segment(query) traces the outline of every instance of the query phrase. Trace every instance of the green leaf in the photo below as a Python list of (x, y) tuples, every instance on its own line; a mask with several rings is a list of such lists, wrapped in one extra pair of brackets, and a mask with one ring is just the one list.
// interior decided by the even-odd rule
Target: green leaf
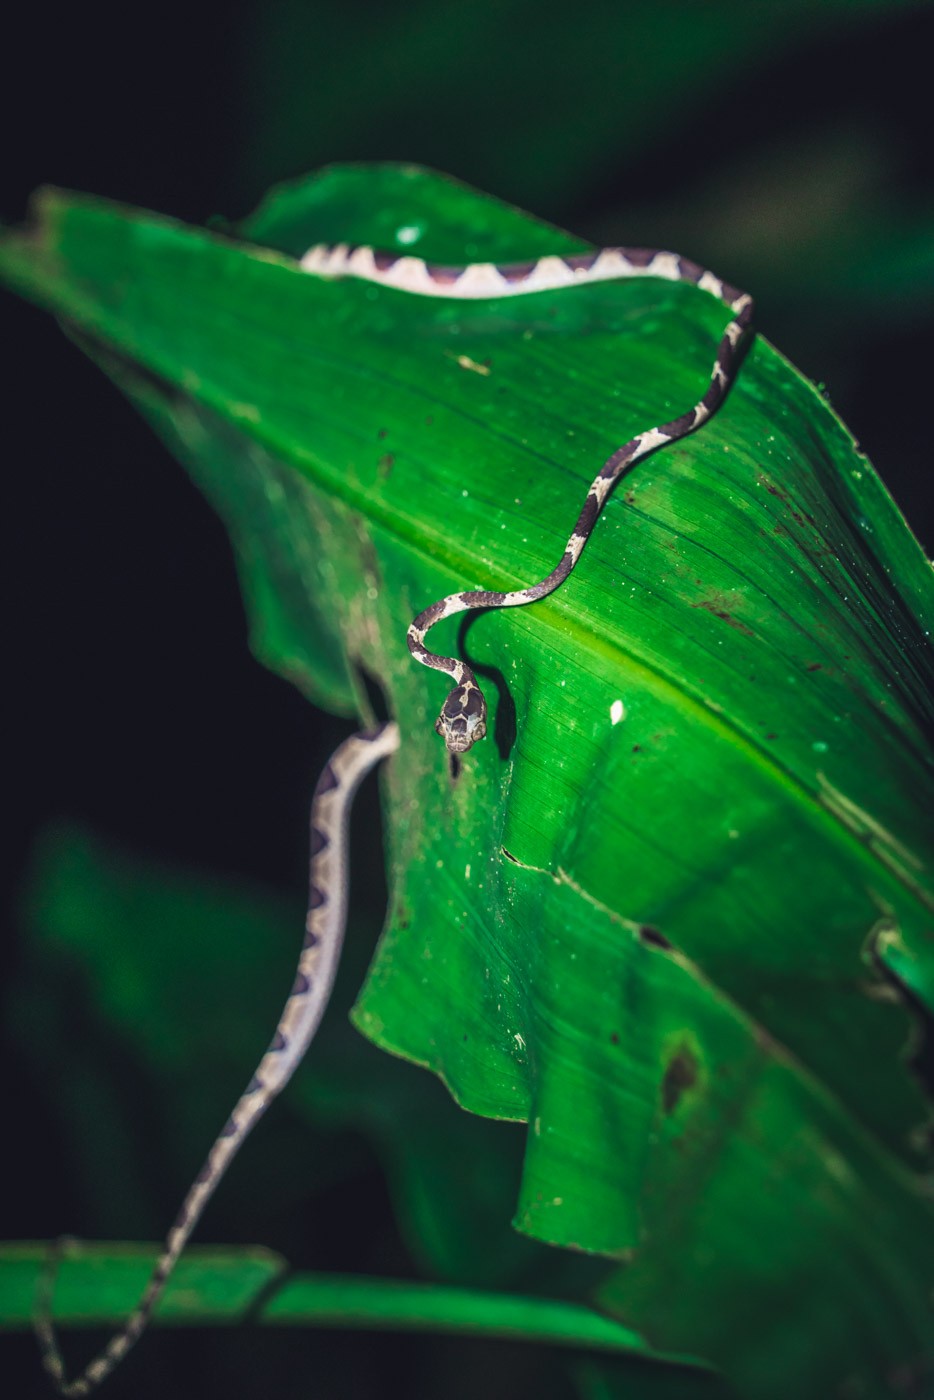
[(602, 1291), (602, 1303), (658, 1345), (713, 1357), (751, 1397), (830, 1392), (844, 1381), (873, 1396), (931, 1346), (934, 1231), (919, 1173), (928, 1103), (906, 1063), (916, 1004), (931, 1009), (934, 993), (927, 813), (931, 803), (931, 569), (872, 469), (818, 393), (760, 338), (724, 408), (702, 432), (641, 464), (614, 495), (572, 580), (540, 607), (482, 616), (433, 640), (472, 659), (492, 701), (493, 735), (453, 778), (430, 726), (444, 690), (406, 656), (405, 629), (415, 611), (455, 588), (525, 586), (556, 563), (591, 478), (615, 445), (697, 401), (725, 318), (714, 300), (693, 289), (639, 280), (472, 306), (305, 276), (293, 260), (308, 244), (338, 237), (450, 261), (528, 258), (581, 245), (498, 203), (416, 169), (340, 168), (276, 194), (231, 242), (98, 201), (48, 192), (37, 206), (37, 226), (0, 247), (0, 274), (60, 315), (143, 410), (227, 518), (239, 555), (258, 651), (326, 706), (365, 710), (359, 668), (379, 680), (404, 737), (389, 773), (392, 913), (355, 1019), (377, 1043), (435, 1071), (470, 1111), (530, 1123), (516, 1222), (537, 1239), (631, 1260)]
[[(611, 1352), (693, 1368), (702, 1365), (692, 1357), (655, 1354), (637, 1334), (583, 1306), (545, 1299), (391, 1280), (299, 1273), (285, 1277), (286, 1262), (272, 1252), (258, 1248), (221, 1250), (192, 1247), (180, 1263), (155, 1316), (160, 1324), (233, 1322), (247, 1319), (274, 1326), (341, 1326), (460, 1333)], [(126, 1245), (89, 1245), (71, 1242), (56, 1268), (54, 1314), (59, 1326), (118, 1326), (133, 1308), (159, 1256), (149, 1247)], [(0, 1246), (0, 1328), (14, 1329), (31, 1326), (39, 1280), (49, 1265), (51, 1244), (26, 1242)]]
[[(163, 1121), (158, 1146), (179, 1197), (267, 1042), (291, 982), (303, 923), (301, 907), (241, 885), (229, 887), (123, 852), (80, 829), (55, 827), (38, 843), (23, 901), (23, 968), (5, 1017), (49, 1098), (62, 1100), (71, 1170), (112, 1212), (114, 1199), (138, 1181), (144, 1148), (115, 1150), (133, 1131), (124, 1105), (87, 1086), (107, 1082), (116, 1051), (134, 1102), (157, 1097)], [(360, 1168), (340, 1150), (339, 1132), (352, 1129), (370, 1141), (384, 1167), (407, 1248), (429, 1276), (468, 1285), (578, 1296), (607, 1271), (601, 1261), (550, 1249), (508, 1228), (521, 1168), (522, 1128), (461, 1113), (437, 1080), (394, 1057), (383, 1055), (354, 1031), (347, 1018), (366, 969), (367, 927), (352, 917), (334, 995), (310, 1056), (263, 1127), (260, 1149), (244, 1154), (223, 1186), (218, 1203), (245, 1233), (264, 1228), (263, 1194), (275, 1190), (276, 1224), (288, 1205), (297, 1219), (312, 1210), (315, 1190)], [(139, 1186), (135, 1220), (153, 1220), (153, 1208)], [(68, 1057), (68, 1100), (62, 1095), (61, 1064)], [(205, 1229), (225, 1229), (214, 1208)], [(80, 1049), (73, 1044), (76, 1015), (81, 1023)]]
[[(183, 1257), (158, 1309), (159, 1322), (166, 1324), (197, 1321), (214, 1323), (240, 1320), (286, 1271), (286, 1261), (265, 1248), (227, 1249), (194, 1247)], [(156, 1255), (151, 1247), (121, 1244), (91, 1245), (69, 1241), (54, 1274), (54, 1315), (59, 1326), (116, 1326), (122, 1323), (137, 1302), (151, 1274)], [(25, 1329), (32, 1325), (40, 1279), (50, 1266), (53, 1244), (32, 1241), (0, 1245), (0, 1329)]]

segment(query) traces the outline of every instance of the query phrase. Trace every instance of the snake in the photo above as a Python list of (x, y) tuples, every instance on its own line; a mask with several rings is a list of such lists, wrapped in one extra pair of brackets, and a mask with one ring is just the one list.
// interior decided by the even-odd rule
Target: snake
[[(420, 612), (408, 627), (407, 646), (413, 658), (429, 668), (448, 673), (454, 682), (434, 726), (451, 755), (460, 756), (487, 734), (487, 704), (472, 670), (462, 659), (429, 651), (425, 637), (439, 621), (465, 611), (523, 606), (548, 596), (565, 581), (579, 560), (614, 485), (638, 460), (696, 430), (718, 409), (734, 381), (755, 308), (751, 297), (681, 255), (650, 249), (611, 247), (568, 256), (548, 255), (528, 263), (445, 265), (347, 243), (314, 245), (298, 262), (302, 271), (326, 279), (355, 277), (409, 294), (460, 299), (499, 299), (630, 277), (652, 277), (694, 285), (716, 297), (732, 314), (719, 343), (706, 391), (695, 405), (669, 422), (640, 433), (612, 452), (595, 476), (560, 561), (541, 581), (514, 591), (469, 590), (447, 595)], [(100, 1353), (69, 1381), (52, 1319), (54, 1276), (63, 1241), (40, 1280), (35, 1322), (43, 1365), (59, 1393), (71, 1400), (88, 1395), (107, 1378), (142, 1335), (201, 1216), (243, 1143), (300, 1065), (316, 1033), (330, 998), (345, 932), (348, 888), (348, 826), (355, 793), (369, 772), (400, 748), (400, 727), (392, 720), (350, 736), (330, 757), (316, 785), (311, 803), (309, 896), (303, 942), (294, 981), (269, 1046), (188, 1191), (136, 1307)]]
[(616, 482), (643, 457), (696, 431), (719, 408), (733, 382), (754, 314), (754, 299), (701, 266), (677, 254), (656, 249), (609, 247), (566, 256), (548, 255), (534, 261), (507, 264), (477, 263), (456, 267), (433, 264), (412, 255), (396, 256), (364, 246), (317, 244), (305, 253), (300, 264), (303, 270), (324, 278), (355, 277), (416, 295), (476, 299), (512, 297), (625, 278), (656, 278), (693, 285), (715, 296), (732, 314), (718, 345), (708, 386), (700, 400), (673, 420), (638, 434), (611, 453), (593, 480), (561, 559), (548, 575), (535, 584), (513, 591), (473, 590), (451, 594), (431, 604), (411, 622), (407, 635), (408, 651), (424, 666), (450, 674), (454, 682), (434, 726), (452, 755), (464, 754), (487, 733), (487, 705), (473, 671), (461, 657), (437, 655), (425, 646), (425, 636), (438, 622), (467, 610), (521, 607), (546, 597), (563, 584), (577, 564)]
[(193, 1231), (234, 1157), (275, 1098), (282, 1092), (303, 1059), (327, 1007), (336, 974), (345, 931), (348, 884), (348, 826), (353, 800), (359, 785), (374, 766), (399, 748), (399, 728), (393, 721), (352, 735), (334, 751), (318, 779), (311, 802), (309, 895), (303, 943), (293, 984), (270, 1044), (187, 1193), (138, 1304), (119, 1331), (74, 1380), (67, 1380), (59, 1344), (51, 1321), (54, 1257), (41, 1282), (42, 1293), (35, 1323), (44, 1366), (60, 1394), (67, 1397), (86, 1397), (112, 1372), (142, 1334)]

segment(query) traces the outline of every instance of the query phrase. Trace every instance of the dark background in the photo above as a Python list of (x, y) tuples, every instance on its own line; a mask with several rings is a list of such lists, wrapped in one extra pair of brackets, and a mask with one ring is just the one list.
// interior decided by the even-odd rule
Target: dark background
[[(35, 186), (49, 182), (155, 209), (190, 222), (248, 213), (271, 184), (333, 161), (387, 159), (431, 164), (594, 240), (674, 247), (756, 294), (759, 330), (825, 388), (929, 549), (934, 546), (929, 421), (934, 279), (930, 74), (934, 13), (928, 5), (745, 3), (562, 6), (530, 3), (306, 4), (128, 7), (121, 17), (21, 7), (5, 18), (0, 93), (6, 135), (1, 218), (17, 223)], [(295, 891), (305, 881), (305, 808), (315, 772), (344, 726), (315, 713), (296, 691), (251, 660), (229, 546), (219, 522), (131, 408), (43, 313), (3, 295), (7, 509), (4, 540), (8, 839), (4, 845), (7, 915), (0, 970), (10, 986), (22, 971), (14, 904), (38, 834), (51, 819), (72, 818), (122, 845), (178, 865)], [(460, 1342), (436, 1372), (431, 1343), (340, 1337), (313, 1353), (328, 1388), (316, 1388), (308, 1338), (250, 1335), (250, 1339), (161, 1337), (126, 1389), (117, 1377), (109, 1394), (203, 1393), (259, 1394), (285, 1367), (301, 1395), (431, 1394), (458, 1372), (465, 1395), (498, 1375), (502, 1395), (544, 1393), (526, 1354)], [(4, 1045), (7, 1087), (2, 1236), (44, 1238), (64, 1229), (105, 1237), (123, 1230), (69, 1175), (54, 1092), (21, 1033)], [(361, 1170), (396, 1273), (408, 1270), (375, 1162)], [(24, 1394), (42, 1394), (31, 1338), (2, 1344)], [(317, 1266), (367, 1268), (367, 1246), (336, 1229)], [(155, 1183), (152, 1197), (167, 1222), (183, 1182)], [(225, 1239), (223, 1213), (204, 1237)], [(364, 910), (378, 925), (378, 890)], [(553, 1395), (570, 1393), (552, 1371)]]

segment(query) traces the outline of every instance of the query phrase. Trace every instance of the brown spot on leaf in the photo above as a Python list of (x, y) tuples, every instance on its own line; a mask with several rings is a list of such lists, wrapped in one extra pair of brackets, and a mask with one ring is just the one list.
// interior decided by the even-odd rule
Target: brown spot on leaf
[(639, 935), (642, 941), (648, 945), (670, 951), (673, 947), (672, 943), (654, 926), (644, 924), (639, 926)]
[(705, 610), (747, 636), (754, 636), (752, 629), (737, 619), (726, 609), (717, 605), (717, 600), (709, 599), (689, 605), (693, 608)]
[(667, 1116), (674, 1111), (684, 1093), (694, 1087), (697, 1083), (699, 1066), (696, 1056), (689, 1047), (682, 1045), (669, 1062), (664, 1075), (661, 1088), (663, 1110)]

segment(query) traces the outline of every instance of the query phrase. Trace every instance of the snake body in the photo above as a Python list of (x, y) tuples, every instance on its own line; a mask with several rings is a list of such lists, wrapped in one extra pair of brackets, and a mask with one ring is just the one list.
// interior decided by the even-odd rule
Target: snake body
[(547, 576), (529, 587), (512, 591), (475, 590), (451, 594), (430, 605), (415, 618), (408, 629), (407, 644), (413, 657), (427, 667), (448, 673), (454, 681), (435, 726), (452, 754), (462, 754), (486, 735), (487, 705), (472, 670), (461, 658), (436, 654), (425, 646), (426, 633), (441, 620), (468, 610), (525, 606), (557, 590), (573, 570), (616, 483), (627, 470), (650, 453), (695, 431), (718, 409), (735, 377), (745, 336), (751, 327), (755, 307), (751, 297), (685, 257), (660, 250), (612, 247), (570, 256), (547, 256), (532, 262), (503, 265), (483, 263), (454, 268), (426, 263), (420, 258), (377, 253), (373, 248), (317, 244), (301, 258), (302, 269), (322, 277), (352, 276), (417, 295), (478, 299), (525, 295), (596, 282), (637, 277), (658, 278), (697, 286), (717, 298), (732, 314), (717, 348), (708, 387), (697, 403), (673, 420), (639, 434), (611, 453), (594, 479), (560, 561)]
[[(628, 277), (651, 277), (692, 284), (714, 295), (733, 315), (719, 343), (707, 390), (695, 405), (669, 422), (639, 434), (610, 454), (592, 483), (559, 563), (543, 580), (517, 591), (474, 590), (447, 595), (421, 612), (408, 628), (407, 641), (412, 656), (427, 667), (448, 673), (455, 681), (435, 726), (453, 755), (465, 752), (486, 733), (486, 703), (472, 671), (462, 659), (434, 654), (424, 645), (427, 633), (440, 620), (470, 609), (524, 606), (548, 595), (563, 583), (576, 565), (615, 483), (628, 468), (651, 452), (694, 431), (718, 409), (736, 374), (741, 344), (753, 320), (752, 298), (685, 258), (656, 250), (609, 248), (572, 256), (549, 256), (527, 263), (504, 265), (485, 263), (456, 267), (432, 265), (414, 257), (379, 253), (370, 247), (315, 245), (299, 261), (303, 271), (326, 278), (352, 276), (412, 294), (463, 299), (512, 297)], [(399, 728), (392, 722), (349, 738), (332, 756), (315, 789), (311, 812), (310, 892), (305, 937), (294, 984), (271, 1042), (183, 1202), (140, 1302), (102, 1352), (69, 1382), (51, 1320), (51, 1275), (46, 1279), (36, 1324), (45, 1368), (62, 1396), (85, 1397), (108, 1376), (141, 1335), (191, 1234), (231, 1162), (251, 1131), (298, 1067), (318, 1027), (331, 993), (344, 932), (347, 895), (347, 827), (354, 794), (369, 770), (399, 747)]]
[(50, 1296), (43, 1297), (36, 1323), (45, 1368), (62, 1396), (85, 1397), (108, 1376), (141, 1335), (191, 1234), (231, 1162), (274, 1098), (282, 1091), (301, 1062), (324, 1014), (335, 978), (346, 923), (348, 820), (355, 792), (369, 770), (399, 747), (399, 729), (393, 722), (353, 735), (335, 751), (319, 778), (311, 805), (309, 899), (304, 939), (293, 986), (269, 1046), (187, 1194), (140, 1301), (118, 1333), (78, 1377), (68, 1382), (52, 1323)]

